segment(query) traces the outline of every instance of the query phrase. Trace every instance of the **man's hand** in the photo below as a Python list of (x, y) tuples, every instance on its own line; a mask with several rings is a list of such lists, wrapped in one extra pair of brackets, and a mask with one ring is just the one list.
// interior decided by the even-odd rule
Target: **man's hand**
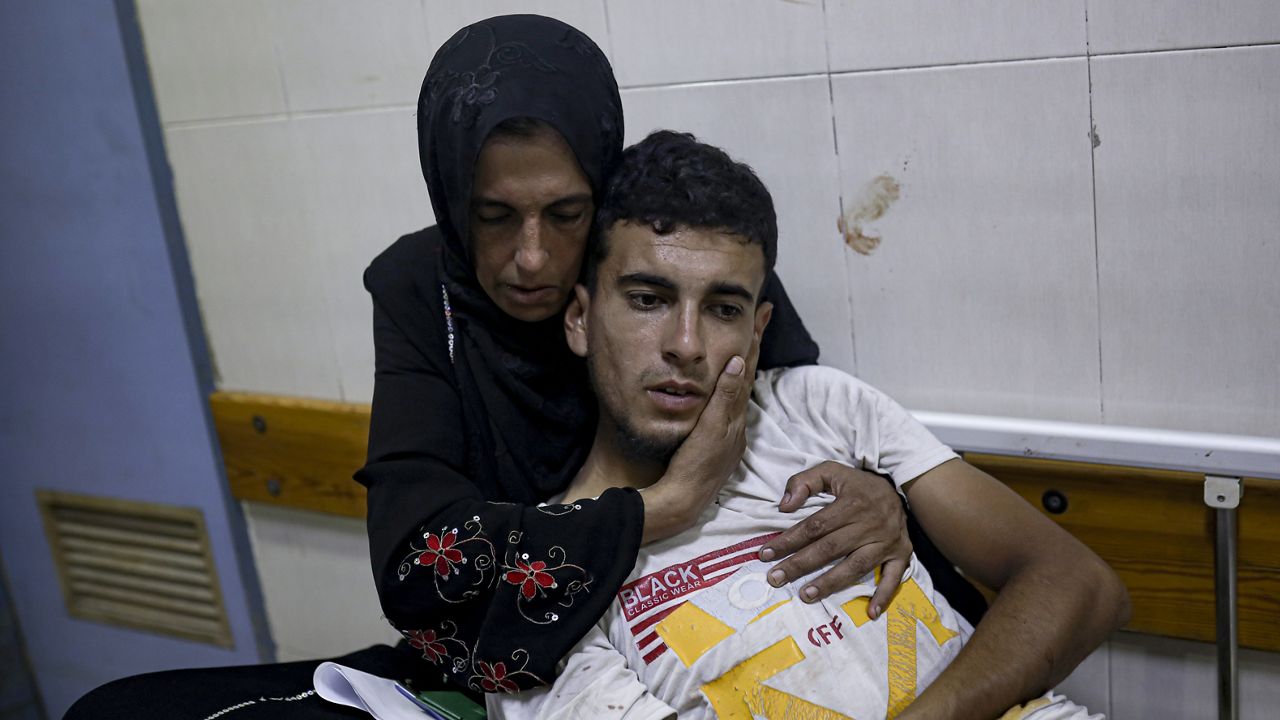
[(801, 589), (801, 600), (814, 603), (838, 590), (849, 587), (874, 569), (883, 567), (879, 585), (869, 603), (868, 614), (871, 619), (878, 617), (897, 589), (908, 564), (912, 550), (901, 500), (891, 483), (874, 474), (828, 460), (791, 477), (779, 507), (782, 512), (794, 512), (809, 498), (820, 493), (835, 495), (830, 504), (773, 539), (762, 548), (760, 558), (766, 561), (784, 557), (769, 573), (770, 583), (776, 586), (805, 575), (836, 560), (840, 560), (835, 566)]
[(745, 359), (738, 356), (731, 357), (718, 378), (716, 386), (697, 423), (675, 454), (662, 478), (641, 493), (645, 506), (643, 544), (673, 536), (693, 526), (703, 510), (714, 498), (741, 460), (746, 446), (746, 415), (759, 354), (759, 334), (757, 334)]

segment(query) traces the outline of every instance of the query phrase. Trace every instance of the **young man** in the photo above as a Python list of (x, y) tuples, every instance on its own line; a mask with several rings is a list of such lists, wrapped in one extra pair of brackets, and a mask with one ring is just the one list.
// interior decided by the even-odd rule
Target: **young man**
[[(489, 695), (493, 717), (813, 717), (991, 717), (1045, 692), (1124, 621), (1128, 599), (1116, 576), (1100, 559), (992, 478), (964, 463), (891, 399), (857, 379), (827, 367), (765, 371), (757, 378), (747, 418), (747, 446), (740, 465), (694, 528), (645, 547), (612, 608), (570, 658), (554, 686), (513, 696)], [(588, 359), (599, 406), (598, 428), (590, 455), (556, 511), (572, 512), (572, 501), (625, 485), (643, 490), (659, 479), (674, 452), (714, 396), (721, 367), (747, 372), (772, 308), (759, 300), (764, 279), (776, 256), (776, 223), (770, 195), (751, 170), (690, 136), (660, 131), (629, 150), (598, 211), (599, 239), (564, 320), (571, 349)], [(795, 521), (777, 510), (776, 499), (793, 472), (830, 458), (892, 477), (939, 548), (971, 577), (1000, 592), (976, 631), (935, 592), (927, 572), (913, 559), (894, 600), (881, 613), (867, 613), (873, 578), (814, 604), (797, 595), (806, 578), (781, 583), (757, 557), (760, 545)], [(1010, 716), (1042, 719), (1086, 716), (1084, 709), (1047, 695), (1010, 711)], [(800, 513), (814, 514), (825, 504), (814, 486)], [(541, 591), (536, 562), (530, 562), (530, 591)]]

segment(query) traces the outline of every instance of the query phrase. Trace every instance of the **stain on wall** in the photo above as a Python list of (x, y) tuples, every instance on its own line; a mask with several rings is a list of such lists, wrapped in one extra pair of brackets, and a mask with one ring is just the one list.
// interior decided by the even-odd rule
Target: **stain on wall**
[(887, 174), (878, 176), (868, 183), (855, 201), (851, 209), (839, 218), (837, 226), (846, 244), (856, 252), (863, 255), (869, 255), (880, 245), (881, 236), (871, 234), (865, 229), (865, 225), (882, 217), (901, 196), (901, 187), (897, 180)]

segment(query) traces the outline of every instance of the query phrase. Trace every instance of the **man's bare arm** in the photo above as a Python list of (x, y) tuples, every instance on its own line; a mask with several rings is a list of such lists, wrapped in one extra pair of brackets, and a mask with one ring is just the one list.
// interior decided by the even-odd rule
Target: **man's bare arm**
[(998, 481), (961, 460), (951, 460), (904, 486), (910, 504), (931, 539), (965, 574), (999, 593), (972, 637), (955, 660), (900, 718), (994, 718), (1012, 706), (1041, 694), (1062, 680), (1093, 650), (1129, 618), (1128, 593), (1114, 572), (1094, 553)]

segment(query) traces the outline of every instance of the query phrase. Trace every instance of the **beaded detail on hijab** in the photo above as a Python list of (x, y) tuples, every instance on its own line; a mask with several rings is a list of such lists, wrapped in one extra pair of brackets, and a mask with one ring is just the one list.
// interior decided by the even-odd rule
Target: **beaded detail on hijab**
[(453, 315), (448, 292), (445, 285), (441, 283), (441, 288), (443, 303), (447, 332), (447, 342), (448, 352), (451, 364), (454, 364), (455, 331), (453, 319)]

